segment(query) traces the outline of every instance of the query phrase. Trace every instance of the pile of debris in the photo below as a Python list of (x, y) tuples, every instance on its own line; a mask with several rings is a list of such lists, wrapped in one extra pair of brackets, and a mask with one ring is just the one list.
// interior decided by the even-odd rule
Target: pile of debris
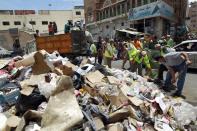
[(197, 109), (193, 106), (181, 99), (170, 97), (160, 90), (158, 86), (153, 83), (147, 81), (147, 79), (126, 70), (115, 69), (111, 69), (101, 65), (92, 64), (92, 59), (81, 58), (71, 61), (67, 58), (62, 58), (58, 52), (50, 54), (43, 50), (22, 57), (16, 57), (1, 66), (0, 75), (0, 130), (3, 131), (11, 130), (22, 131), (65, 131), (69, 130), (74, 131), (97, 131), (101, 130), (112, 131), (162, 131), (185, 130), (191, 131), (193, 130), (197, 130)]

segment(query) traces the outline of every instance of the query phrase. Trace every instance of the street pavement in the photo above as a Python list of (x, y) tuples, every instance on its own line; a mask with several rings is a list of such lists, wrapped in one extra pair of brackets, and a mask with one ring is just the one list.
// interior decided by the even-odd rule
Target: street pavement
[(183, 93), (186, 97), (186, 100), (192, 104), (196, 106), (197, 106), (197, 70), (191, 69), (189, 69), (187, 75), (185, 84)]
[[(197, 106), (197, 70), (191, 69), (189, 69), (187, 75), (184, 87), (183, 94), (185, 97), (186, 95), (186, 101), (187, 101), (193, 105)], [(122, 61), (120, 60), (118, 61), (113, 61), (112, 64), (112, 68), (121, 68), (122, 66)], [(126, 69), (129, 68), (129, 63), (127, 62), (125, 66)]]

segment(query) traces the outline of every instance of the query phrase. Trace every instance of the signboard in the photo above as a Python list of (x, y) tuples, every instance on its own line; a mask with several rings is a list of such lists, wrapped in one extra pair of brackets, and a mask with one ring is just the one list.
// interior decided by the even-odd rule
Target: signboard
[(36, 13), (35, 10), (14, 10), (16, 16), (17, 15), (24, 15), (35, 14)]
[(159, 1), (152, 3), (138, 7), (134, 8), (135, 9), (130, 9), (129, 14), (129, 20), (138, 20), (147, 18), (156, 17), (158, 16), (165, 17), (165, 18), (173, 20), (174, 15), (174, 11), (173, 8), (166, 3), (162, 1)]

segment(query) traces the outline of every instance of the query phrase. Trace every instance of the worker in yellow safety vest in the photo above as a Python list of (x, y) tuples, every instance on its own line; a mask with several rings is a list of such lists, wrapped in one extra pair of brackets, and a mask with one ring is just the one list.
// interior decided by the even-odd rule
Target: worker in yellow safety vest
[(146, 51), (143, 51), (139, 53), (137, 58), (136, 59), (138, 60), (136, 60), (138, 64), (141, 63), (143, 63), (145, 65), (146, 71), (146, 75), (148, 75), (148, 77), (151, 73), (151, 69), (152, 71), (149, 58)]
[(171, 48), (174, 46), (174, 42), (170, 35), (167, 35), (167, 46)]
[(108, 65), (109, 68), (111, 68), (111, 63), (114, 57), (114, 52), (115, 48), (114, 50), (115, 46), (114, 48), (113, 45), (114, 42), (111, 38), (110, 42), (106, 42), (106, 45), (104, 47), (104, 65)]
[[(123, 60), (122, 69), (126, 69), (124, 67), (127, 61), (128, 59), (130, 62), (129, 57), (130, 59), (129, 54), (131, 55), (131, 51), (132, 52), (135, 50), (137, 50), (135, 46), (134, 47), (134, 43), (131, 39), (129, 40), (126, 42), (125, 41), (123, 45), (124, 49), (124, 56)], [(131, 67), (131, 62), (130, 64), (130, 69)]]
[(135, 48), (134, 48), (128, 52), (129, 56), (129, 59), (131, 63), (131, 71), (133, 72), (137, 72), (138, 69), (138, 74), (142, 76), (142, 63), (146, 66), (147, 72), (147, 74), (151, 72), (151, 67), (148, 56), (146, 52), (147, 51), (140, 51)]
[(95, 64), (97, 60), (97, 49), (95, 43), (92, 43), (90, 47), (91, 55), (91, 57), (95, 57)]

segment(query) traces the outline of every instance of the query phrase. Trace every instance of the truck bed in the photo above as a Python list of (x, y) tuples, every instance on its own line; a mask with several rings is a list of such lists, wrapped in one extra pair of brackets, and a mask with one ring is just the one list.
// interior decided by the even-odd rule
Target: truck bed
[(36, 40), (36, 46), (37, 50), (41, 50), (43, 49), (50, 53), (57, 51), (61, 54), (66, 54), (81, 55), (85, 55), (87, 51), (87, 48), (85, 32), (83, 31), (71, 31), (71, 33), (62, 34), (58, 35), (50, 36), (37, 37)]
[(67, 34), (63, 34), (51, 36), (37, 37), (36, 40), (36, 44), (37, 50), (41, 50), (43, 49), (50, 53), (55, 52), (53, 51), (58, 51), (59, 53), (66, 54), (72, 53), (72, 45), (71, 34), (69, 33)]

